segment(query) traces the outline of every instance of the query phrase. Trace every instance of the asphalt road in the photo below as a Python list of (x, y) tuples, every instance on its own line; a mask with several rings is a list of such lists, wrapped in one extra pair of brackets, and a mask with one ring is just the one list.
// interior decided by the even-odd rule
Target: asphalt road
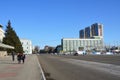
[(115, 56), (96, 56), (92, 55), (78, 56), (60, 56), (54, 55), (40, 54), (42, 55), (38, 55), (38, 57), (43, 69), (44, 69), (46, 77), (47, 77), (47, 80), (120, 80), (120, 56), (116, 55), (118, 56), (113, 55)]

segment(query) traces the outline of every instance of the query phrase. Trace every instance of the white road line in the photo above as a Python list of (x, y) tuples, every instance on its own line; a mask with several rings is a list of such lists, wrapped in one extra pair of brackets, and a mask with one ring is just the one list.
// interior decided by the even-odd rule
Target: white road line
[(41, 78), (40, 80), (46, 80), (46, 78), (43, 71), (41, 66), (37, 58), (38, 66), (40, 68)]
[(96, 62), (86, 61), (82, 60), (70, 59), (61, 59), (61, 61), (64, 61), (72, 64), (81, 66), (95, 70), (97, 70), (108, 73), (114, 75), (119, 76), (120, 78), (120, 66), (115, 65), (111, 64), (108, 64)]

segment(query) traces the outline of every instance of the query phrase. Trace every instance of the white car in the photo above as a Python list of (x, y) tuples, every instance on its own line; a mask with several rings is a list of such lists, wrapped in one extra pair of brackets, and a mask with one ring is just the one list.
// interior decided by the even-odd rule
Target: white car
[(75, 52), (79, 54), (77, 55), (82, 55), (86, 53), (85, 51), (77, 51)]

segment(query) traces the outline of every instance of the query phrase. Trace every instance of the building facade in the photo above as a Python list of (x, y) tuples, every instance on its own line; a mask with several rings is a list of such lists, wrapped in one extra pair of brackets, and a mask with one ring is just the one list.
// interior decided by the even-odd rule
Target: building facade
[(79, 39), (74, 38), (76, 39), (70, 38), (63, 38), (61, 41), (62, 46), (62, 50), (66, 52), (74, 51), (78, 51), (82, 48), (85, 50), (89, 50), (94, 49), (101, 50), (103, 47), (103, 40), (101, 38), (97, 39), (81, 39), (77, 38)]
[(95, 37), (93, 36), (98, 36), (102, 38), (103, 38), (103, 25), (99, 23), (95, 23), (93, 24), (89, 27), (87, 27), (84, 29), (80, 30), (79, 36), (81, 36), (78, 38), (85, 39), (89, 39)]
[(24, 54), (32, 54), (32, 44), (31, 40), (24, 39), (20, 39), (21, 43), (23, 48)]
[(83, 28), (81, 31), (80, 29), (79, 35), (80, 33), (79, 37), (82, 39), (86, 38), (85, 37), (85, 32)]
[(73, 51), (79, 51), (81, 48), (85, 50), (91, 50), (95, 49), (98, 50), (102, 50), (104, 45), (103, 38), (103, 25), (99, 23), (95, 23), (95, 24), (90, 25), (92, 26), (87, 27), (84, 29), (80, 30), (79, 34), (79, 38), (78, 39), (76, 38), (64, 38), (61, 40), (62, 50), (66, 52)]
[(6, 49), (4, 48), (10, 49), (14, 49), (14, 47), (9, 45), (4, 44), (2, 43), (3, 41), (4, 36), (5, 38), (5, 34), (3, 33), (5, 33), (3, 29), (2, 30), (2, 25), (0, 25), (0, 58), (2, 56), (7, 56), (7, 52), (8, 51), (1, 49), (2, 48)]
[(2, 43), (4, 37), (5, 37), (4, 33), (5, 33), (3, 29), (2, 28), (1, 26), (0, 28), (0, 43)]
[(91, 27), (91, 36), (99, 36), (103, 37), (103, 25), (99, 23), (94, 23), (96, 24), (92, 24)]
[(85, 30), (85, 37), (86, 39), (90, 39), (91, 37), (91, 32), (90, 27), (86, 27)]

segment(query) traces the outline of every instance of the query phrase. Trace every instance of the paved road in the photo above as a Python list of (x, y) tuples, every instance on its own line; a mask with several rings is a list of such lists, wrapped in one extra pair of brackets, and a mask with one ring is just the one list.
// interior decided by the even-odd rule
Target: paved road
[(68, 55), (66, 56), (60, 55), (59, 57), (69, 58), (81, 60), (92, 61), (96, 62), (105, 63), (117, 65), (120, 65), (120, 55), (89, 55), (81, 56), (83, 55), (79, 56), (72, 56)]
[(18, 64), (17, 60), (16, 60), (13, 62), (11, 58), (11, 56), (1, 57), (0, 58), (0, 80), (40, 80), (41, 78), (41, 74), (40, 69), (38, 64), (38, 62), (39, 64), (38, 59), (36, 55), (28, 55), (27, 57), (26, 55), (26, 60), (24, 64), (20, 63), (22, 64)]
[[(118, 63), (115, 63), (120, 61), (120, 56), (102, 56), (104, 57), (100, 56), (85, 56), (87, 57), (83, 56), (62, 56), (46, 55), (39, 55), (39, 59), (42, 66), (46, 74), (47, 73), (48, 78), (51, 78), (55, 80), (120, 80), (120, 67)], [(104, 64), (102, 63), (97, 63), (100, 62), (104, 62)], [(112, 63), (110, 64), (105, 64), (107, 63)], [(89, 61), (90, 59), (90, 62), (87, 62)], [(85, 57), (84, 59), (82, 58)], [(81, 58), (82, 60), (79, 59)], [(83, 61), (86, 60), (87, 60), (87, 61)], [(96, 62), (93, 62), (94, 61)]]

